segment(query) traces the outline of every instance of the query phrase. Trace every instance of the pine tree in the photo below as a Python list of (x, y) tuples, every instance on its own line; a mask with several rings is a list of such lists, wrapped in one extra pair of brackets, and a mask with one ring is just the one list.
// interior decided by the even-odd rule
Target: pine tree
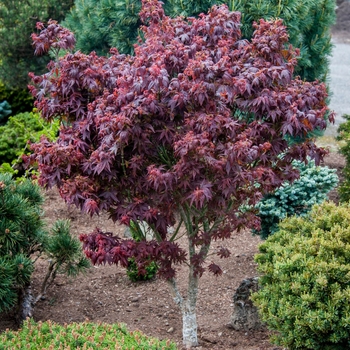
[[(328, 70), (328, 57), (331, 52), (330, 27), (335, 20), (335, 0), (253, 0), (249, 1), (243, 0), (204, 0), (200, 1), (182, 0), (164, 0), (165, 13), (173, 17), (180, 15), (185, 17), (194, 16), (207, 12), (212, 5), (226, 3), (232, 11), (240, 11), (242, 15), (242, 33), (243, 38), (251, 39), (253, 32), (252, 25), (254, 21), (258, 22), (261, 18), (268, 19), (282, 18), (287, 27), (290, 38), (289, 42), (295, 47), (300, 48), (300, 57), (295, 73), (308, 81), (318, 80), (326, 81)], [(137, 40), (140, 23), (138, 16), (141, 6), (141, 0), (75, 0), (75, 7), (67, 17), (64, 24), (74, 32), (77, 38), (77, 48), (86, 54), (92, 51), (106, 55), (111, 47), (117, 47), (121, 53), (133, 53), (133, 45)]]
[[(10, 175), (0, 174), (0, 279), (0, 312), (8, 310), (17, 305), (21, 305), (27, 293), (30, 283), (31, 275), (33, 271), (33, 263), (30, 257), (34, 253), (42, 251), (45, 243), (47, 233), (44, 230), (43, 223), (40, 218), (41, 210), (41, 206), (43, 199), (37, 186), (35, 186), (28, 180), (19, 185), (14, 182)], [(19, 309), (17, 313), (23, 313)]]
[[(86, 268), (88, 264), (86, 258), (82, 256), (80, 242), (69, 233), (69, 223), (65, 221), (59, 221), (55, 223), (50, 234), (44, 229), (45, 224), (42, 218), (42, 211), (43, 197), (38, 186), (27, 180), (17, 184), (9, 174), (0, 174), (0, 312), (6, 311), (16, 308), (16, 317), (19, 322), (32, 314), (32, 309), (35, 304), (45, 293), (48, 287), (53, 281), (58, 273), (65, 273), (69, 275), (75, 275)], [(31, 290), (31, 279), (34, 268), (34, 258), (44, 253), (50, 260), (47, 274), (42, 284), (40, 295), (35, 300)]]
[(138, 29), (141, 24), (138, 15), (141, 9), (141, 0), (97, 0), (85, 0), (81, 1), (77, 0), (72, 10), (67, 16), (63, 25), (73, 30), (76, 35), (77, 41), (77, 48), (83, 52), (88, 53), (94, 51), (100, 55), (106, 55), (111, 47), (117, 47), (122, 52), (127, 53), (131, 53), (138, 34)]

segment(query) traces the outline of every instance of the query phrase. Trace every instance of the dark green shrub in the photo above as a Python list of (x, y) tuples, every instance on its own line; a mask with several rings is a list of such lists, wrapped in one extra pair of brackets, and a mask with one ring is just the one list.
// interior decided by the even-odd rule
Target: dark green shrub
[[(129, 279), (134, 282), (150, 280), (154, 278), (158, 270), (158, 266), (156, 262), (148, 260), (144, 261), (138, 266), (134, 258), (129, 258), (127, 267), (126, 272)], [(135, 241), (139, 242), (142, 240), (146, 240), (152, 237), (154, 233), (152, 229), (144, 222), (131, 221), (129, 229), (132, 237)]]
[(129, 279), (134, 282), (150, 280), (154, 278), (158, 270), (158, 265), (153, 261), (149, 261), (149, 263), (146, 262), (146, 264), (141, 271), (134, 260), (136, 259), (130, 258), (128, 260), (128, 265), (127, 270), (126, 272)]
[(6, 100), (11, 106), (12, 111), (12, 115), (14, 115), (25, 112), (29, 112), (33, 110), (34, 103), (33, 98), (29, 92), (28, 88), (7, 88), (0, 80), (0, 100)]
[[(44, 71), (49, 60), (49, 57), (39, 57), (35, 55), (30, 38), (31, 33), (36, 30), (36, 22), (40, 21), (45, 22), (51, 18), (59, 21), (63, 19), (73, 4), (74, 0), (15, 0), (1, 0), (0, 13), (1, 30), (0, 33), (0, 55), (1, 59), (0, 66), (0, 79), (7, 87), (22, 90), (26, 89), (29, 81), (28, 72), (35, 71)], [(13, 104), (6, 98), (11, 105)]]
[(259, 248), (260, 252), (255, 258), (258, 265), (258, 270), (264, 274), (260, 279), (261, 290), (252, 297), (260, 311), (262, 318), (271, 330), (278, 331), (272, 340), (276, 343), (291, 349), (333, 350), (350, 348), (350, 204), (338, 207), (333, 203), (326, 202), (321, 205), (315, 205), (308, 218), (294, 217), (283, 220), (278, 231), (267, 239)]
[(261, 220), (261, 230), (255, 233), (260, 235), (264, 239), (278, 230), (278, 226), (279, 222), (287, 217), (295, 215), (300, 216), (305, 216), (311, 209), (314, 204), (318, 204), (325, 200), (329, 191), (336, 187), (338, 180), (335, 169), (330, 169), (327, 167), (316, 166), (314, 162), (310, 160), (307, 165), (301, 162), (295, 161), (294, 166), (300, 171), (300, 178), (291, 184), (287, 182), (274, 192), (265, 196), (256, 206), (259, 211), (258, 215)]
[(340, 198), (340, 202), (346, 202), (350, 200), (350, 115), (342, 115), (347, 120), (339, 126), (338, 131), (339, 135), (337, 136), (337, 140), (345, 142), (340, 149), (340, 153), (344, 155), (346, 162), (346, 164), (343, 170), (344, 180), (339, 186), (338, 191)]
[(35, 142), (39, 141), (42, 135), (46, 136), (49, 140), (54, 140), (57, 136), (59, 126), (59, 122), (47, 123), (42, 119), (38, 113), (29, 112), (31, 113), (21, 113), (12, 117), (10, 117), (6, 124), (0, 127), (0, 164), (7, 163), (9, 165), (0, 167), (0, 172), (8, 172), (12, 170), (10, 165), (15, 163), (17, 167), (22, 161), (21, 156), (30, 153), (28, 146), (28, 141)]
[(36, 323), (32, 320), (26, 320), (19, 331), (12, 331), (8, 330), (0, 335), (0, 350), (11, 349), (16, 350), (29, 349), (33, 350), (42, 349), (89, 349), (100, 350), (123, 349), (127, 350), (134, 349), (150, 350), (153, 349), (176, 350), (176, 345), (169, 341), (161, 341), (156, 338), (148, 337), (139, 331), (128, 332), (125, 325), (119, 324), (94, 323), (90, 322), (76, 323), (62, 325), (49, 321)]
[[(89, 266), (87, 259), (83, 256), (80, 243), (77, 238), (73, 237), (69, 231), (69, 223), (65, 221), (59, 221), (54, 224), (51, 235), (44, 228), (45, 224), (42, 219), (42, 209), (43, 199), (39, 187), (28, 180), (21, 182), (15, 182), (9, 174), (0, 174), (0, 312), (7, 311), (17, 306), (17, 316), (19, 320), (31, 315), (31, 308), (45, 293), (47, 288), (52, 282), (58, 273), (65, 273), (69, 275), (73, 275)], [(35, 300), (31, 293), (31, 278), (34, 267), (34, 260), (42, 254), (50, 259), (48, 271), (42, 286), (41, 293)]]
[(12, 112), (10, 104), (5, 100), (6, 101), (1, 102), (0, 105), (0, 125), (5, 124), (8, 118), (8, 117)]

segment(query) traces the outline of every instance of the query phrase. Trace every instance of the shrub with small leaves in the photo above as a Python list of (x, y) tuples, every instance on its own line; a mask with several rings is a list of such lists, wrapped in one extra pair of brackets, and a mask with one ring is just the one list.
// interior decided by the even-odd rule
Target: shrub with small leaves
[(337, 207), (333, 202), (315, 206), (307, 218), (297, 217), (287, 218), (281, 223), (278, 231), (267, 239), (259, 248), (260, 252), (255, 258), (260, 272), (264, 274), (260, 279), (261, 290), (252, 297), (258, 307), (263, 321), (265, 321), (270, 329), (279, 332), (272, 338), (275, 343), (291, 349), (333, 350), (350, 348), (350, 204)]
[(344, 202), (350, 200), (350, 115), (341, 116), (347, 120), (339, 126), (337, 140), (345, 143), (341, 146), (340, 151), (342, 155), (344, 155), (346, 162), (346, 164), (343, 170), (344, 180), (339, 186), (338, 191), (340, 197), (340, 201)]
[(314, 161), (310, 160), (307, 165), (298, 161), (294, 161), (293, 165), (300, 171), (300, 178), (291, 184), (287, 182), (274, 192), (265, 196), (256, 206), (259, 211), (258, 215), (261, 220), (261, 227), (260, 231), (253, 231), (265, 239), (279, 229), (278, 225), (280, 221), (287, 217), (295, 215), (300, 216), (305, 216), (311, 209), (314, 204), (318, 204), (325, 200), (329, 191), (336, 187), (338, 180), (335, 169), (331, 169), (327, 167), (316, 166)]
[(42, 119), (38, 113), (30, 113), (26, 112), (10, 117), (6, 124), (0, 127), (0, 172), (10, 172), (14, 174), (17, 172), (13, 168), (18, 169), (22, 163), (22, 155), (31, 153), (28, 146), (28, 141), (33, 142), (38, 142), (42, 136), (44, 136), (52, 141), (56, 139), (58, 133), (59, 125), (58, 121), (49, 124)]
[(161, 341), (156, 338), (146, 336), (140, 331), (129, 332), (123, 324), (113, 324), (85, 322), (60, 325), (50, 321), (36, 323), (32, 320), (26, 320), (19, 331), (12, 331), (8, 330), (0, 335), (0, 350), (10, 349), (17, 350), (27, 349), (31, 350), (44, 349), (95, 349), (103, 350), (118, 349), (122, 350), (137, 349), (150, 350), (155, 349), (172, 350), (176, 350), (176, 345), (168, 340)]
[(138, 266), (134, 258), (129, 258), (129, 262), (127, 268), (127, 275), (130, 280), (134, 282), (142, 281), (146, 281), (150, 280), (154, 278), (158, 270), (158, 265), (153, 261), (149, 260), (147, 265), (147, 261), (146, 260), (146, 264), (141, 270)]
[[(134, 282), (150, 280), (154, 278), (158, 270), (158, 266), (156, 262), (150, 260), (150, 258), (146, 258), (142, 261), (136, 262), (135, 258), (129, 258), (127, 267), (126, 272), (129, 279)], [(129, 227), (132, 238), (137, 242), (139, 242), (148, 238), (153, 238), (154, 234), (153, 230), (150, 228), (146, 222), (131, 221)]]

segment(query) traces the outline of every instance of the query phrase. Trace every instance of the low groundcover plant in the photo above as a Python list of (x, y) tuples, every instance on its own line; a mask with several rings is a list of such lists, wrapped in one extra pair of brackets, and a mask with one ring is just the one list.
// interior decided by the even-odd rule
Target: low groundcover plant
[(42, 349), (54, 350), (67, 349), (75, 349), (124, 350), (140, 349), (147, 350), (155, 349), (170, 350), (176, 350), (176, 345), (168, 340), (166, 341), (161, 341), (155, 338), (148, 337), (139, 331), (128, 332), (124, 324), (118, 324), (94, 323), (86, 321), (82, 323), (75, 323), (60, 325), (51, 321), (41, 322), (37, 323), (31, 319), (27, 319), (19, 331), (12, 331), (8, 330), (0, 335), (0, 350), (16, 350), (29, 349), (33, 350)]

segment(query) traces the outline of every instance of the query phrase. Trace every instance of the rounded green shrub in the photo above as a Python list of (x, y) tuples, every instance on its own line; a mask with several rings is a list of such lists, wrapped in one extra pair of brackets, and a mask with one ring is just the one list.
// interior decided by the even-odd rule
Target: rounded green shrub
[(263, 320), (271, 330), (278, 331), (272, 340), (276, 343), (291, 349), (335, 350), (340, 349), (350, 349), (350, 204), (337, 207), (334, 203), (325, 202), (321, 205), (315, 205), (308, 218), (296, 217), (288, 218), (281, 223), (277, 232), (271, 236), (259, 247), (260, 253), (255, 258), (258, 265), (258, 270), (264, 274), (260, 279), (260, 290), (253, 295), (253, 299), (259, 310)]
[(44, 349), (53, 349), (57, 350), (64, 349), (97, 349), (102, 350), (123, 349), (127, 350), (136, 349), (150, 350), (153, 349), (176, 350), (176, 345), (169, 341), (161, 341), (155, 338), (148, 337), (139, 331), (128, 332), (125, 325), (119, 324), (94, 323), (90, 322), (76, 323), (62, 325), (49, 321), (36, 323), (32, 320), (28, 319), (23, 324), (22, 328), (18, 331), (12, 331), (8, 330), (0, 335), (0, 350), (10, 349), (17, 350), (27, 349), (31, 350)]
[[(57, 135), (59, 127), (59, 121), (50, 124), (45, 122), (38, 113), (27, 112), (25, 113), (21, 113), (14, 116), (10, 117), (6, 124), (0, 127), (0, 165), (4, 163), (10, 164), (17, 161), (21, 163), (21, 156), (30, 152), (27, 146), (28, 141), (35, 142), (39, 141), (42, 135), (46, 136), (50, 141), (54, 140)], [(8, 166), (4, 166), (6, 171), (10, 170)]]

